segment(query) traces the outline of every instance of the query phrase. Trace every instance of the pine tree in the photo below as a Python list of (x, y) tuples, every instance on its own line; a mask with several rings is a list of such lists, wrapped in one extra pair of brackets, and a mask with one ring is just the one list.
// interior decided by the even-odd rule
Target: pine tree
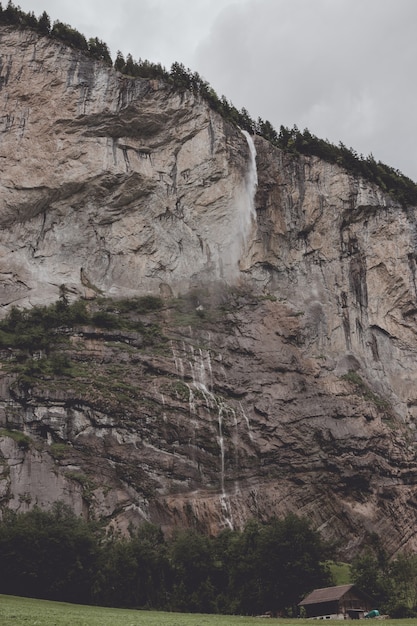
[(38, 28), (40, 32), (44, 35), (49, 35), (51, 30), (51, 24), (50, 19), (48, 14), (47, 14), (45, 10), (39, 18), (38, 23)]
[(126, 62), (122, 53), (120, 50), (118, 50), (114, 64), (115, 69), (120, 72), (123, 72), (124, 68), (125, 68)]

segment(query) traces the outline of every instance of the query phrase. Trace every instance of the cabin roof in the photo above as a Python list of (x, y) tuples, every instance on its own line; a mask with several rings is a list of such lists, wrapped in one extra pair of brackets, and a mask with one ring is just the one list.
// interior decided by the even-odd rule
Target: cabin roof
[(298, 605), (307, 605), (320, 603), (325, 602), (335, 601), (340, 599), (349, 591), (354, 588), (354, 584), (346, 584), (342, 585), (317, 589), (313, 591), (304, 598)]

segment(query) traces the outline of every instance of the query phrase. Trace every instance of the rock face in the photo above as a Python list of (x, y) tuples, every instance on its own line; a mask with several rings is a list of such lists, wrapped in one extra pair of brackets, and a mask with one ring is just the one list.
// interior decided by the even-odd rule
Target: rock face
[(90, 326), (62, 329), (70, 343), (65, 352), (79, 367), (78, 376), (41, 376), (29, 385), (9, 365), (11, 354), (2, 354), (0, 391), (0, 503), (20, 511), (37, 504), (46, 507), (60, 498), (80, 513), (101, 515), (122, 529), (148, 518), (169, 532), (175, 525), (192, 525), (208, 533), (243, 525), (248, 518), (295, 512), (308, 516), (325, 537), (339, 542), (341, 555), (349, 559), (375, 531), (390, 552), (417, 548), (416, 377), (416, 208), (404, 209), (376, 187), (318, 159), (283, 153), (255, 136), (258, 187), (253, 206), (254, 166), (250, 141), (197, 98), (157, 81), (131, 80), (69, 48), (28, 31), (18, 31), (1, 27), (1, 146), (2, 178), (0, 212), (0, 303), (5, 314), (12, 305), (27, 307), (56, 301), (62, 284), (73, 297), (87, 299), (92, 310), (99, 306), (98, 297), (162, 296), (162, 308), (134, 313), (144, 324), (144, 332), (106, 331)]
[(245, 213), (250, 212), (246, 191), (248, 145), (242, 133), (224, 124), (223, 120), (189, 94), (176, 92), (161, 82), (126, 79), (109, 68), (57, 43), (28, 32), (9, 32), (3, 29), (1, 37), (2, 55), (2, 106), (4, 110), (0, 159), (5, 163), (2, 193), (1, 277), (2, 281), (1, 303), (31, 304), (44, 302), (57, 297), (59, 284), (66, 284), (75, 294), (84, 296), (92, 290), (114, 295), (158, 292), (161, 283), (167, 283), (174, 292), (187, 290), (191, 284), (220, 278), (229, 279), (236, 276), (242, 241), (248, 231)]

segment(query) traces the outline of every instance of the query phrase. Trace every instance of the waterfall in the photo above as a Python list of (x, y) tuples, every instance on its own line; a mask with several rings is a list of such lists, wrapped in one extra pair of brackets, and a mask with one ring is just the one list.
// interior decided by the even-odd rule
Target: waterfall
[[(228, 212), (224, 216), (224, 228), (217, 230), (212, 230), (218, 239), (218, 245), (216, 253), (219, 277), (229, 283), (237, 283), (241, 277), (239, 272), (249, 270), (251, 262), (247, 253), (256, 225), (255, 196), (258, 182), (256, 162), (256, 150), (252, 137), (247, 131), (241, 130), (249, 149), (240, 140), (239, 162), (243, 152), (246, 153), (246, 166), (242, 175), (237, 163), (231, 180), (234, 184), (232, 189), (233, 195), (225, 208)], [(214, 261), (213, 257), (210, 262)]]
[(244, 410), (241, 402), (239, 402), (239, 405), (241, 410), (242, 416), (243, 416), (246, 423), (249, 437), (252, 442), (254, 441), (254, 439), (251, 428), (249, 419)]
[(184, 367), (182, 359), (178, 355), (171, 341), (171, 348), (175, 365), (176, 370), (182, 380), (184, 377)]
[[(215, 393), (215, 384), (211, 349), (196, 347), (183, 341), (182, 344), (171, 342), (172, 356), (177, 374), (188, 391), (188, 398), (191, 435), (189, 441), (191, 453), (191, 459), (199, 470), (197, 450), (199, 428), (199, 420), (202, 416), (198, 411), (203, 407), (204, 417), (207, 411), (213, 419), (217, 418), (217, 435), (213, 433), (217, 440), (219, 459), (218, 510), (222, 527), (233, 529), (242, 522), (239, 504), (241, 500), (239, 482), (239, 448), (241, 429), (243, 429), (245, 447), (254, 444), (255, 440), (250, 421), (242, 402), (238, 402), (236, 409), (220, 396)], [(216, 356), (216, 361), (222, 362), (222, 353)], [(227, 379), (225, 369), (221, 366), (220, 370)], [(251, 184), (255, 190), (256, 176)], [(231, 484), (231, 479), (234, 474), (234, 489)], [(233, 467), (233, 471), (227, 472), (227, 467)], [(164, 420), (168, 419), (164, 412)], [(207, 336), (210, 344), (211, 337)], [(214, 419), (212, 426), (216, 426)]]
[[(220, 492), (219, 497), (221, 514), (222, 514), (225, 525), (231, 529), (234, 527), (229, 499), (225, 486), (225, 446), (223, 430), (223, 420), (229, 414), (234, 414), (233, 410), (213, 393), (213, 376), (210, 351), (201, 349), (196, 352), (192, 346), (189, 347), (190, 358), (188, 364), (191, 372), (192, 382), (192, 387), (198, 391), (203, 397), (207, 408), (211, 411), (217, 411), (218, 434), (218, 438), (220, 457)], [(189, 397), (190, 413), (194, 414), (196, 410), (194, 394), (190, 385), (186, 384), (189, 390)], [(175, 354), (174, 358), (176, 363), (179, 361), (178, 356)]]
[(190, 416), (192, 416), (195, 414), (196, 410), (194, 393), (190, 385), (186, 383), (189, 393), (189, 406)]
[(221, 463), (221, 493), (219, 497), (221, 509), (224, 521), (231, 531), (234, 529), (231, 512), (230, 502), (225, 488), (225, 484), (224, 480), (225, 476), (225, 452), (223, 434), (223, 406), (221, 403), (218, 408), (218, 420), (219, 440)]
[(240, 212), (240, 221), (241, 235), (245, 245), (253, 223), (256, 222), (255, 197), (258, 181), (256, 161), (256, 149), (251, 135), (246, 131), (242, 129), (241, 133), (245, 136), (249, 149), (250, 156), (248, 168), (245, 179), (245, 200), (242, 204)]
[(257, 168), (256, 163), (256, 150), (253, 139), (250, 134), (246, 131), (242, 129), (242, 132), (245, 137), (249, 147), (250, 155), (250, 163), (247, 175), (247, 188), (248, 196), (251, 198), (250, 209), (252, 219), (256, 219), (256, 213), (254, 205), (254, 200), (257, 187), (258, 183)]

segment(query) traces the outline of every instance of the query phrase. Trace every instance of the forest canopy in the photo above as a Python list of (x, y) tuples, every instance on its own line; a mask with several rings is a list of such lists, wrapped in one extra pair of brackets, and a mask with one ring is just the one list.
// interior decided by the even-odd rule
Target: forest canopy
[(106, 532), (102, 524), (77, 517), (67, 506), (58, 501), (49, 512), (35, 508), (25, 513), (6, 512), (0, 522), (0, 594), (25, 595), (29, 589), (33, 597), (55, 600), (123, 607), (149, 608), (176, 611), (233, 614), (257, 614), (266, 610), (294, 613), (301, 598), (316, 586), (323, 586), (329, 582), (329, 573), (323, 561), (327, 552), (317, 532), (313, 531), (307, 520), (291, 515), (282, 520), (274, 518), (266, 523), (250, 521), (242, 531), (226, 530), (217, 537), (208, 537), (192, 529), (179, 530), (167, 540), (157, 526), (146, 523), (126, 537)]
[[(225, 530), (216, 537), (208, 537), (192, 529), (178, 530), (167, 539), (159, 527), (146, 522), (126, 537), (105, 529), (104, 524), (96, 520), (86, 521), (61, 502), (56, 502), (48, 512), (35, 507), (24, 514), (7, 510), (0, 521), (0, 594), (26, 595), (29, 589), (32, 597), (69, 602), (187, 612), (230, 614), (258, 614), (266, 612), (295, 617), (301, 613), (297, 603), (313, 589), (340, 583), (332, 578), (328, 559), (334, 557), (335, 546), (323, 543), (318, 532), (312, 529), (308, 520), (290, 514), (282, 519), (273, 518), (265, 522), (250, 519), (242, 530)], [(377, 536), (370, 535), (365, 550), (353, 560), (350, 570), (350, 581), (373, 599), (375, 606), (392, 617), (417, 617), (417, 555), (399, 554), (390, 560)]]

